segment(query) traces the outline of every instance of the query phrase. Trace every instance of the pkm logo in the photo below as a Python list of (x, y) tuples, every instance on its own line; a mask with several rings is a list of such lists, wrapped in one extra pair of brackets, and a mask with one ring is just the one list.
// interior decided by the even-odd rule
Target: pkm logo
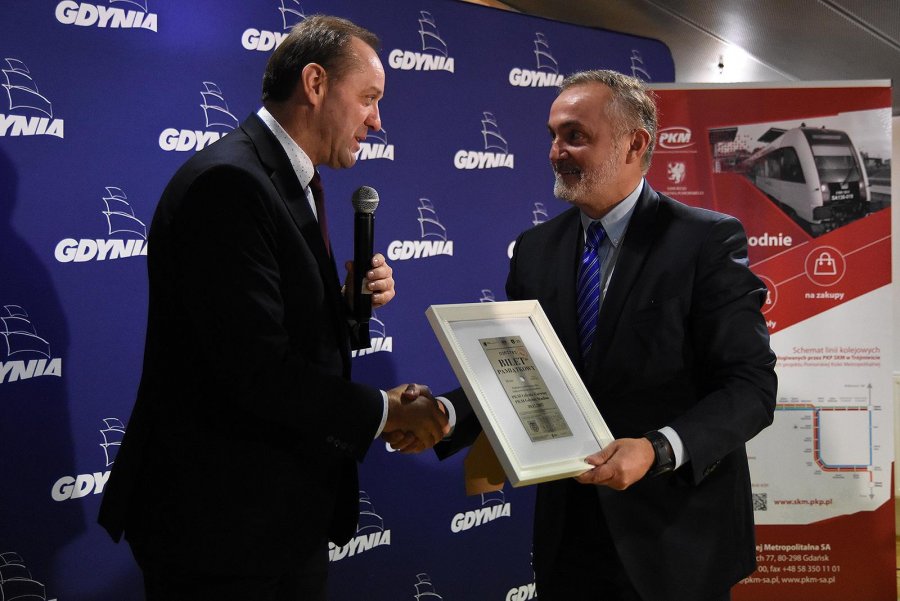
[(49, 342), (37, 334), (37, 330), (24, 308), (18, 305), (4, 305), (0, 310), (0, 384), (46, 376), (62, 377), (62, 366), (61, 359), (52, 356)]
[(247, 50), (269, 52), (282, 43), (294, 25), (304, 20), (306, 16), (298, 0), (280, 0), (277, 10), (281, 13), (281, 31), (272, 31), (264, 29), (249, 28), (244, 31), (241, 38), (242, 47)]
[(218, 140), (224, 135), (238, 126), (238, 119), (230, 110), (223, 91), (215, 82), (203, 81), (200, 93), (202, 101), (200, 106), (203, 110), (206, 130), (193, 130), (173, 128), (167, 128), (162, 131), (159, 137), (159, 145), (162, 150), (183, 152), (200, 150)]
[(8, 114), (0, 114), (0, 137), (32, 136), (47, 135), (64, 138), (64, 120), (54, 117), (52, 102), (40, 90), (27, 65), (21, 60), (14, 58), (4, 58), (2, 86), (8, 100)]
[(658, 134), (658, 144), (660, 148), (670, 150), (682, 150), (690, 147), (694, 145), (692, 138), (692, 133), (690, 129), (682, 126), (675, 126), (661, 129)]

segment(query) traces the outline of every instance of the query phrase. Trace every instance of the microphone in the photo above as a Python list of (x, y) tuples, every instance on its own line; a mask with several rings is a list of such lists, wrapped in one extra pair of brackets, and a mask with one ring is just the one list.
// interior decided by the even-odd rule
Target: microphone
[(369, 330), (369, 323), (372, 311), (372, 301), (371, 292), (363, 288), (366, 273), (370, 270), (373, 255), (374, 231), (374, 213), (379, 203), (379, 197), (376, 190), (367, 186), (361, 186), (352, 194), (352, 203), (354, 210), (354, 237), (353, 316), (355, 323), (353, 329), (360, 348), (368, 348), (371, 344)]

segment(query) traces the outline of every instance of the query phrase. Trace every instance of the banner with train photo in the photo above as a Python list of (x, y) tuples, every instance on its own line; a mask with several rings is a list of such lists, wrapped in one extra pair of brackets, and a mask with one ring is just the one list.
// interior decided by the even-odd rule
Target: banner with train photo
[(656, 189), (689, 204), (730, 214), (742, 220), (748, 234), (750, 266), (770, 289), (764, 311), (778, 361), (779, 388), (774, 423), (748, 444), (757, 528), (758, 571), (735, 588), (735, 601), (767, 600), (870, 601), (896, 598), (893, 483), (891, 236), (891, 89), (888, 81), (789, 84), (655, 85), (660, 111), (660, 134), (648, 180)]

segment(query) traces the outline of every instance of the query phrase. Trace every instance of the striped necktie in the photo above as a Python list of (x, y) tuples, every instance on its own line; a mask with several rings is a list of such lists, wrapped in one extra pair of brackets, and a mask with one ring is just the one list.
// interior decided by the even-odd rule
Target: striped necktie
[(597, 326), (601, 293), (600, 289), (601, 273), (599, 258), (599, 247), (606, 235), (605, 231), (599, 221), (595, 221), (588, 228), (577, 281), (577, 311), (579, 322), (579, 337), (583, 359), (586, 359), (593, 342)]

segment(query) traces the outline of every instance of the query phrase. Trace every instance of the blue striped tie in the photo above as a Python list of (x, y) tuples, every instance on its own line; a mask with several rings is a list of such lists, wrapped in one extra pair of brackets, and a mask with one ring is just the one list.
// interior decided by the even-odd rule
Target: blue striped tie
[(588, 227), (577, 283), (577, 310), (579, 322), (579, 337), (582, 353), (582, 357), (586, 359), (592, 345), (597, 326), (599, 312), (601, 273), (598, 251), (601, 244), (606, 235), (605, 231), (599, 221), (595, 221)]

